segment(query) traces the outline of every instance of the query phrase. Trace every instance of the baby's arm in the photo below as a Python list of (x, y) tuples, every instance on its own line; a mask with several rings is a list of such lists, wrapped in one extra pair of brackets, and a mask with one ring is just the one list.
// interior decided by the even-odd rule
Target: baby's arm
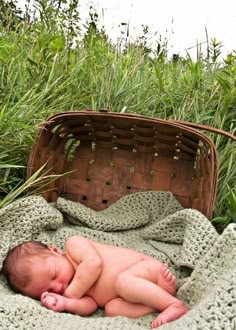
[(81, 298), (89, 290), (99, 277), (102, 270), (102, 261), (100, 256), (95, 248), (89, 240), (83, 237), (79, 236), (72, 236), (67, 240), (66, 245), (66, 255), (71, 262), (74, 266), (76, 270), (74, 277), (72, 281), (66, 289), (63, 295), (70, 298)]
[(43, 305), (49, 309), (54, 311), (57, 312), (65, 311), (82, 316), (90, 315), (91, 314), (97, 310), (98, 306), (94, 300), (90, 297), (89, 296), (85, 296), (80, 299), (74, 299), (65, 297), (58, 294), (53, 293), (49, 292), (44, 292), (41, 297), (41, 301)]

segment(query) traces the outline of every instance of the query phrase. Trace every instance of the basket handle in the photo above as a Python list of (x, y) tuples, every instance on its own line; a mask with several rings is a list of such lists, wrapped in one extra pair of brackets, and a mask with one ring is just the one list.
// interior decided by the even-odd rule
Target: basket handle
[[(236, 136), (230, 133), (220, 129), (208, 126), (207, 126), (200, 124), (190, 122), (178, 120), (168, 119), (169, 122), (178, 123), (184, 126), (186, 126), (198, 129), (204, 130), (218, 134), (220, 134), (232, 139), (232, 140), (236, 141)], [(99, 109), (99, 112), (109, 112), (109, 110), (107, 109)], [(92, 109), (86, 109), (86, 111), (92, 111)]]
[(181, 125), (188, 126), (190, 127), (204, 130), (218, 134), (224, 135), (225, 136), (231, 138), (231, 139), (236, 141), (236, 136), (230, 133), (220, 129), (203, 125), (195, 123), (178, 120), (176, 120), (168, 119), (168, 121), (181, 124)]

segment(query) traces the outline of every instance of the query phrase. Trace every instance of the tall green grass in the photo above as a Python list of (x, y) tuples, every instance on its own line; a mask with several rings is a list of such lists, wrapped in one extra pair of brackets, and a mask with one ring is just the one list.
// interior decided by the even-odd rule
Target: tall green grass
[[(25, 180), (25, 169), (31, 148), (40, 125), (50, 116), (56, 112), (89, 108), (98, 109), (105, 108), (115, 112), (135, 113), (153, 117), (179, 119), (216, 127), (235, 134), (236, 130), (236, 53), (232, 52), (225, 59), (219, 60), (220, 51), (216, 42), (207, 45), (209, 50), (205, 58), (200, 52), (196, 61), (187, 54), (185, 58), (177, 57), (170, 60), (167, 42), (159, 43), (155, 52), (147, 47), (147, 33), (132, 43), (127, 41), (120, 46), (111, 44), (103, 31), (97, 31), (97, 16), (91, 16), (91, 21), (87, 23), (85, 36), (79, 33), (79, 14), (76, 8), (76, 1), (71, 1), (71, 6), (64, 10), (57, 6), (60, 1), (54, 1), (54, 6), (47, 1), (38, 0), (37, 5), (40, 11), (40, 17), (30, 20), (28, 14), (20, 20), (14, 20), (14, 25), (0, 23), (0, 179), (0, 194), (6, 195)], [(224, 216), (227, 210), (227, 195), (236, 187), (236, 152), (235, 143), (224, 137), (210, 134), (216, 145), (219, 153), (220, 174), (215, 216)]]

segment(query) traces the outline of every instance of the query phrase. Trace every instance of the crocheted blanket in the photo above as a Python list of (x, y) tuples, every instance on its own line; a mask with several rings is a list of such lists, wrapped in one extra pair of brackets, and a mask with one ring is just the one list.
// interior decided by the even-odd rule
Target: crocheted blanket
[[(33, 239), (38, 239), (47, 244), (54, 244), (63, 249), (65, 239), (71, 235), (78, 234), (91, 238), (97, 241), (136, 249), (146, 254), (168, 263), (169, 267), (178, 279), (178, 287), (177, 296), (190, 307), (190, 311), (178, 320), (162, 326), (165, 330), (229, 329), (236, 329), (236, 225), (229, 225), (222, 235), (218, 235), (209, 221), (198, 211), (191, 209), (183, 209), (170, 192), (150, 192), (137, 193), (123, 197), (114, 204), (103, 211), (94, 211), (78, 203), (59, 198), (56, 204), (52, 205), (46, 202), (42, 197), (32, 196), (17, 201), (0, 210), (0, 267), (8, 249), (26, 240)], [(0, 274), (0, 326), (2, 330), (17, 329), (80, 329), (84, 330), (99, 329), (145, 330), (150, 328), (150, 323), (156, 314), (146, 316), (136, 319), (129, 319), (125, 317), (104, 317), (103, 310), (99, 310), (91, 316), (83, 317), (66, 313), (56, 313), (43, 307), (40, 302), (13, 292), (8, 288), (4, 276)]]

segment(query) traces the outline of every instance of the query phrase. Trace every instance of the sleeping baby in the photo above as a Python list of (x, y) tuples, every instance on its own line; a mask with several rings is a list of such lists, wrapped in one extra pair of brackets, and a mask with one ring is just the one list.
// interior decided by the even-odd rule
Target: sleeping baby
[(49, 246), (37, 241), (26, 241), (9, 251), (4, 263), (4, 270), (11, 288), (25, 295), (36, 299), (40, 299), (43, 305), (56, 312), (66, 311), (84, 316), (89, 315), (96, 311), (98, 307), (104, 308), (106, 316), (125, 316), (131, 318), (137, 318), (153, 312), (162, 312), (151, 322), (151, 327), (154, 328), (177, 319), (186, 313), (188, 309), (183, 303), (175, 297), (176, 291), (176, 279), (167, 266), (158, 260), (131, 249), (98, 243), (81, 236), (73, 236), (68, 238), (65, 244), (65, 253), (55, 246)]

